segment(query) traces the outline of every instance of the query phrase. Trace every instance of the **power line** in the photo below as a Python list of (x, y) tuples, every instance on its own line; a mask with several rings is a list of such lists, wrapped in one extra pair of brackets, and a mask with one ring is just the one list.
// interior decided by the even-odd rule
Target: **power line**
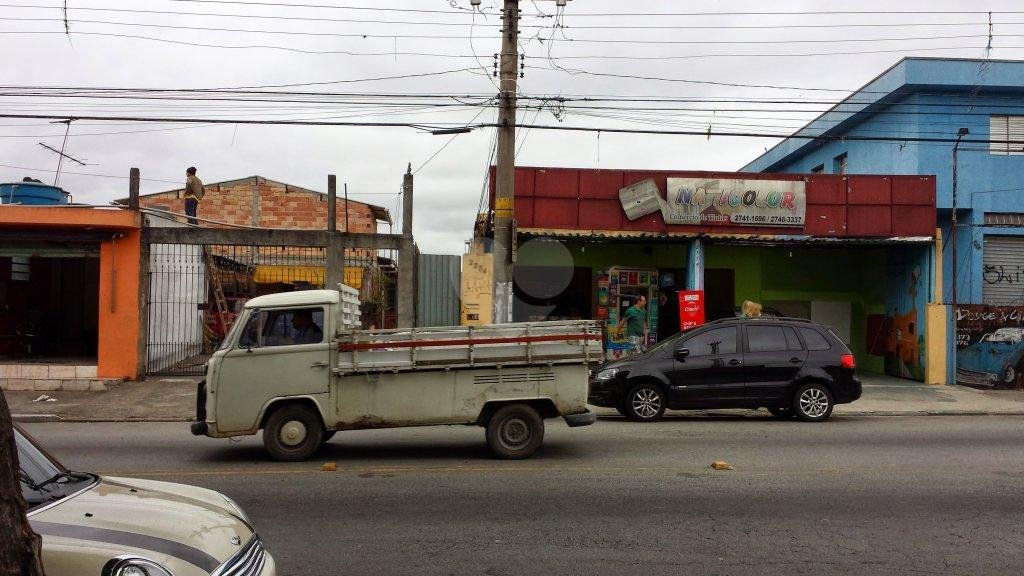
[[(389, 20), (354, 18), (338, 18), (299, 16), (265, 15), (234, 13), (200, 12), (94, 7), (74, 7), (75, 12), (101, 12), (131, 14), (212, 17), (299, 22), (403, 25), (416, 26), (468, 27), (475, 25), (465, 22), (446, 22), (411, 20)], [(714, 25), (659, 25), (630, 24), (629, 30), (777, 30), (802, 29), (869, 28), (949, 27), (988, 27), (988, 21), (973, 22), (890, 22), (823, 24), (804, 24)], [(622, 25), (564, 25), (565, 30), (622, 30)], [(53, 10), (61, 6), (44, 6), (0, 3), (1, 7)], [(41, 21), (56, 21), (63, 22), (63, 18), (43, 18), (11, 17), (2, 20)], [(1024, 22), (994, 22), (1000, 26), (1024, 25)], [(520, 26), (527, 29), (548, 29), (547, 25), (527, 25)], [(501, 28), (500, 24), (485, 24), (475, 24), (480, 27)], [(71, 22), (102, 23), (108, 22), (75, 19)], [(146, 25), (141, 23), (114, 22), (115, 24), (136, 25)]]
[(467, 9), (456, 10), (416, 9), (388, 8), (363, 6), (316, 4), (271, 2), (260, 2), (237, 0), (166, 0), (172, 2), (204, 4), (282, 7), (293, 8), (313, 8), (343, 10), (388, 12), (423, 13), (464, 14)]
[[(546, 39), (550, 43), (627, 44), (671, 45), (736, 45), (787, 44), (820, 44), (938, 40), (990, 38), (989, 34), (973, 34), (967, 35), (918, 36), (914, 37), (797, 39), (727, 40), (673, 40), (590, 38), (572, 38), (564, 39), (553, 37)], [(452, 40), (470, 40), (472, 36), (417, 34), (384, 34), (267, 30), (163, 24), (133, 23), (103, 20), (73, 19), (75, 23), (178, 30), (209, 31), (297, 36), (379, 39)], [(62, 18), (34, 18), (0, 17), (0, 21), (50, 21), (63, 22)], [(1004, 34), (997, 34), (990, 37), (997, 38), (1008, 36)]]
[[(854, 134), (840, 135), (783, 134), (758, 132), (723, 132), (710, 130), (652, 130), (562, 125), (526, 125), (517, 123), (514, 127), (537, 130), (662, 135), (678, 135), (763, 138), (787, 138), (807, 140), (886, 142), (923, 142), (956, 143), (957, 137), (886, 136), (875, 136)], [(360, 122), (235, 119), (199, 118), (184, 118), (80, 116), (12, 114), (3, 113), (0, 118), (71, 120), (155, 122), (300, 126), (400, 127), (430, 130), (431, 126), (402, 122)], [(958, 140), (965, 144), (1024, 144), (1024, 140), (962, 139)], [(497, 123), (481, 123), (473, 125), (460, 125), (466, 128), (496, 128), (502, 126)]]

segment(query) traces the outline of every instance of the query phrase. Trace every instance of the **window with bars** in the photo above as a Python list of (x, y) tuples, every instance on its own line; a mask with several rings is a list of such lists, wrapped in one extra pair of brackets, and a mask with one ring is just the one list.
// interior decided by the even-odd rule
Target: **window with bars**
[(1024, 155), (1024, 116), (992, 115), (990, 119), (990, 154), (999, 155)]
[(984, 223), (986, 226), (1003, 227), (1024, 227), (1024, 213), (1000, 213), (986, 212), (984, 215)]
[(14, 281), (20, 281), (27, 282), (31, 280), (31, 274), (30, 259), (27, 257), (11, 257), (11, 279)]
[(833, 172), (836, 174), (846, 174), (848, 169), (848, 154), (844, 152), (834, 158), (833, 163)]

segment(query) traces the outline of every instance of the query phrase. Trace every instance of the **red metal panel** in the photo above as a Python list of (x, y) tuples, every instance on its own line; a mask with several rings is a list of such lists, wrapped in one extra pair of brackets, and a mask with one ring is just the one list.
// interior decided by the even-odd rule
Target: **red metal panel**
[(893, 236), (934, 236), (936, 229), (936, 212), (933, 206), (917, 206), (905, 205), (893, 207)]
[(660, 194), (664, 198), (666, 193), (667, 177), (668, 173), (664, 172), (645, 171), (641, 172), (633, 171), (625, 171), (624, 176), (623, 187), (645, 180), (649, 178), (653, 178), (658, 187)]
[(620, 230), (637, 231), (642, 231), (654, 233), (661, 233), (665, 231), (666, 226), (660, 211), (639, 218), (631, 221), (626, 218), (625, 213), (621, 211), (621, 204), (620, 207), (621, 219), (619, 224)]
[(618, 193), (620, 189), (624, 187), (623, 180), (624, 176), (622, 171), (614, 170), (580, 170), (579, 194), (580, 198), (609, 199), (618, 199)]
[(822, 204), (837, 205), (846, 203), (846, 192), (847, 186), (846, 177), (835, 175), (814, 175), (808, 177), (806, 186), (807, 204)]
[(887, 205), (892, 204), (892, 181), (890, 177), (884, 176), (850, 176), (848, 180), (848, 204)]
[(578, 224), (580, 229), (590, 230), (615, 231), (619, 229), (622, 209), (618, 199), (613, 200), (584, 198), (579, 200), (579, 211)]
[(826, 204), (807, 205), (805, 221), (804, 234), (815, 236), (846, 236), (847, 207), (843, 205)]
[(847, 231), (847, 236), (866, 237), (887, 237), (892, 236), (892, 206), (849, 205), (847, 209), (848, 224)]
[(576, 229), (578, 225), (577, 219), (579, 201), (576, 199), (535, 197), (534, 202), (534, 213), (533, 226), (540, 228), (571, 229)]
[(580, 169), (556, 169), (546, 168), (536, 170), (536, 178), (534, 195), (538, 197), (559, 198), (571, 198), (575, 199), (579, 197), (579, 181)]
[(936, 206), (936, 181), (935, 176), (893, 176), (893, 204), (902, 205), (911, 205)]
[(515, 168), (515, 198), (522, 196), (531, 197), (535, 195), (535, 180), (537, 170), (532, 168)]
[(534, 198), (517, 196), (514, 205), (514, 211), (517, 227), (533, 227), (534, 217)]

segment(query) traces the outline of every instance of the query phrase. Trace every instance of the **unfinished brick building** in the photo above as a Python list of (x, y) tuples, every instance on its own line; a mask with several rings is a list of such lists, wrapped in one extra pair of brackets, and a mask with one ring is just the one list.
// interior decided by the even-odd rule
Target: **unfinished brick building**
[[(251, 176), (246, 178), (205, 184), (206, 193), (200, 205), (198, 218), (231, 224), (269, 228), (326, 229), (327, 201), (324, 193), (272, 180), (259, 176)], [(376, 233), (378, 222), (391, 223), (390, 215), (385, 208), (360, 202), (339, 200), (337, 206), (337, 230), (342, 231)], [(184, 188), (140, 196), (140, 207), (159, 209), (180, 214), (184, 214)], [(213, 223), (200, 222), (201, 226), (219, 226)]]

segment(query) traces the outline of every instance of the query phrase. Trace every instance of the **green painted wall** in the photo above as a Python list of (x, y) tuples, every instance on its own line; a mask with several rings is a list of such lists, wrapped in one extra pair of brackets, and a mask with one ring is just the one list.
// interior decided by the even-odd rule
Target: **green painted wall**
[(858, 359), (859, 367), (865, 370), (882, 373), (884, 369), (884, 358), (866, 354), (867, 315), (885, 313), (886, 259), (885, 250), (873, 248), (843, 249), (829, 249), (708, 245), (706, 249), (705, 268), (732, 268), (735, 275), (735, 304), (739, 305), (745, 300), (752, 300), (767, 305), (774, 301), (843, 301), (851, 304), (851, 349)]

